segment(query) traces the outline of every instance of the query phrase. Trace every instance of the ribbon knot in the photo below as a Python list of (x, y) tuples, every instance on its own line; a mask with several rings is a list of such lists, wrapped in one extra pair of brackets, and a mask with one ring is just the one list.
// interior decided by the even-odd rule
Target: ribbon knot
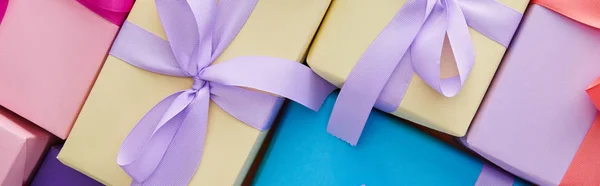
[[(152, 72), (167, 75), (193, 78), (194, 82), (191, 89), (176, 92), (156, 104), (138, 123), (123, 142), (116, 161), (133, 179), (132, 185), (187, 185), (200, 164), (207, 132), (209, 102), (212, 101), (233, 117), (259, 130), (268, 129), (276, 112), (281, 104), (282, 98), (273, 95), (283, 96), (304, 105), (313, 110), (317, 110), (329, 94), (335, 87), (315, 74), (307, 67), (293, 60), (260, 56), (247, 56), (234, 58), (211, 65), (227, 47), (243, 26), (258, 0), (220, 0), (218, 6), (214, 0), (179, 1), (167, 0), (155, 0), (156, 5), (168, 42), (139, 27), (126, 21), (123, 25), (111, 49), (110, 54), (132, 65)], [(244, 88), (252, 88), (263, 92), (252, 91)]]
[(192, 86), (192, 90), (198, 91), (199, 90), (205, 86), (207, 82), (199, 77), (200, 76), (194, 76), (193, 79), (194, 81)]
[[(328, 125), (327, 131), (353, 145), (357, 144), (371, 109), (375, 106), (387, 112), (393, 112), (400, 104), (414, 74), (416, 74), (433, 89), (446, 97), (455, 96), (463, 86), (470, 72), (475, 60), (475, 53), (468, 26), (506, 47), (509, 43), (520, 22), (522, 14), (494, 0), (408, 0), (363, 54), (344, 83), (332, 112)], [(453, 53), (458, 74), (451, 77), (441, 77), (441, 56), (446, 37)]]

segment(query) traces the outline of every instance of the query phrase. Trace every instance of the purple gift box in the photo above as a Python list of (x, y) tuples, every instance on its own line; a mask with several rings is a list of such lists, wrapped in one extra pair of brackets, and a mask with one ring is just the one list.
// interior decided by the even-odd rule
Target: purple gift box
[[(565, 175), (573, 169), (583, 169), (578, 166), (571, 166), (577, 153), (596, 116), (597, 112), (586, 93), (586, 89), (596, 78), (600, 77), (600, 30), (583, 24), (539, 5), (532, 4), (529, 9), (515, 38), (497, 73), (488, 93), (477, 114), (466, 137), (462, 139), (467, 146), (501, 167), (521, 177), (540, 185), (568, 185), (574, 182), (565, 182)], [(577, 185), (596, 185), (600, 183), (589, 181), (600, 177), (600, 170), (589, 169), (590, 165), (584, 171), (588, 178), (578, 177)], [(600, 147), (590, 147), (598, 151)]]
[(30, 186), (102, 186), (102, 184), (67, 166), (63, 164), (56, 158), (62, 146), (62, 145), (58, 146), (52, 146), (46, 155), (44, 160), (42, 164), (36, 174)]

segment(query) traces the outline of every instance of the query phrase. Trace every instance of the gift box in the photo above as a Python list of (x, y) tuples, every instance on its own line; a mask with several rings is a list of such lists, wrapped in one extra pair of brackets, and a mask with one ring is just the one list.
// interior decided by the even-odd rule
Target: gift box
[[(0, 91), (0, 105), (24, 117), (62, 139), (66, 138), (86, 98), (119, 28), (120, 23), (127, 13), (127, 7), (120, 9), (107, 9), (99, 3), (109, 1), (75, 0), (59, 0), (55, 1), (37, 0), (10, 0), (8, 4), (5, 15), (0, 28), (0, 83), (2, 87)], [(133, 0), (118, 1), (124, 4)], [(8, 3), (0, 0), (0, 8), (2, 3)]]
[[(203, 125), (202, 118), (207, 118), (207, 127), (186, 138), (187, 147), (184, 152), (173, 151), (175, 147), (171, 146), (165, 152), (165, 158), (174, 152), (182, 155), (193, 154), (190, 163), (182, 164), (188, 167), (198, 160), (200, 165), (192, 168), (189, 185), (239, 185), (244, 179), (267, 133), (267, 129), (280, 107), (283, 100), (279, 98), (265, 104), (253, 97), (242, 97), (237, 100), (226, 100), (227, 96), (213, 91), (224, 90), (222, 85), (204, 82), (201, 77), (186, 78), (163, 75), (154, 72), (152, 68), (141, 68), (145, 65), (131, 65), (137, 61), (122, 56), (131, 52), (120, 53), (124, 47), (131, 46), (136, 50), (145, 46), (153, 46), (161, 52), (139, 52), (133, 49), (131, 53), (143, 53), (137, 58), (176, 60), (178, 64), (181, 59), (158, 57), (154, 54), (162, 52), (170, 54), (169, 47), (178, 54), (177, 50), (183, 42), (197, 42), (193, 25), (198, 25), (199, 29), (206, 23), (204, 19), (197, 18), (185, 28), (190, 17), (183, 17), (176, 29), (170, 29), (175, 24), (169, 18), (192, 14), (196, 16), (210, 19), (214, 10), (210, 8), (218, 5), (215, 25), (222, 30), (215, 30), (214, 34), (235, 37), (213, 64), (207, 67), (198, 67), (203, 75), (216, 74), (227, 76), (235, 76), (241, 74), (231, 72), (225, 73), (210, 73), (211, 68), (235, 63), (229, 59), (237, 59), (241, 56), (266, 56), (286, 59), (291, 62), (286, 65), (299, 65), (316, 77), (309, 68), (297, 62), (303, 60), (307, 49), (331, 1), (318, 0), (314, 1), (298, 0), (283, 1), (275, 0), (259, 0), (248, 13), (247, 19), (239, 18), (222, 19), (218, 16), (235, 16), (246, 12), (245, 4), (254, 1), (221, 1), (213, 6), (211, 1), (198, 1), (199, 4), (188, 4), (184, 1), (158, 1), (137, 1), (119, 34), (111, 51), (64, 147), (58, 157), (61, 162), (107, 185), (125, 185), (131, 182), (155, 185), (188, 185), (188, 179), (179, 177), (183, 166), (176, 166), (169, 170), (160, 168), (171, 165), (162, 158), (156, 170), (139, 173), (149, 177), (137, 179), (138, 168), (127, 169), (136, 161), (121, 160), (121, 155), (127, 156), (127, 141), (140, 137), (133, 134), (150, 115), (160, 105), (173, 97), (168, 95), (180, 90), (185, 94), (190, 91), (203, 91), (209, 83), (212, 96), (207, 111), (188, 112), (200, 115), (208, 112), (208, 115), (200, 116), (191, 126)], [(230, 108), (222, 106), (229, 103), (225, 101), (243, 102), (239, 105), (266, 111), (258, 114), (247, 114), (244, 116), (262, 118), (263, 129), (259, 130), (232, 116)], [(227, 33), (227, 27), (240, 22), (227, 22), (241, 19), (246, 22), (238, 33)], [(261, 68), (269, 68), (271, 72), (260, 74), (266, 77), (273, 74), (290, 73), (289, 69), (281, 69), (275, 66), (265, 66)], [(294, 86), (313, 81), (306, 77), (296, 77), (298, 80)], [(309, 95), (319, 93), (310, 89), (295, 91)], [(244, 66), (241, 62), (234, 69), (258, 68), (258, 66)], [(190, 30), (191, 35), (178, 35), (173, 32)], [(191, 153), (191, 147), (200, 147), (200, 154)], [(178, 129), (177, 135), (190, 131), (186, 129)], [(225, 11), (218, 11), (224, 6), (233, 6)], [(231, 9), (236, 9), (235, 14), (226, 14)], [(282, 88), (293, 86), (274, 84)], [(234, 89), (238, 91), (255, 92), (244, 89)], [(178, 68), (188, 66), (179, 64), (173, 67)], [(173, 7), (186, 7), (182, 9), (173, 10)], [(207, 11), (205, 16), (196, 15)], [(157, 182), (148, 183), (148, 178)], [(172, 41), (176, 37), (185, 39)], [(220, 45), (213, 43), (219, 51)], [(213, 36), (213, 41), (221, 39)], [(158, 42), (151, 45), (145, 42)], [(144, 163), (139, 166), (152, 166)], [(327, 96), (328, 92), (323, 94), (323, 99)], [(321, 79), (324, 86), (328, 83)], [(140, 42), (128, 42), (136, 39)], [(172, 140), (180, 139), (176, 135)], [(146, 129), (150, 131), (163, 129)], [(170, 46), (166, 46), (165, 38)], [(259, 94), (264, 97), (268, 94)]]
[(51, 138), (50, 134), (42, 129), (39, 128), (32, 123), (1, 107), (0, 108), (0, 149), (3, 151), (0, 154), (0, 185), (6, 186), (21, 185), (26, 184), (30, 178), (30, 176), (38, 164), (38, 161), (43, 154)]
[(275, 128), (274, 134), (256, 175), (252, 185), (527, 185), (521, 179), (514, 179), (512, 175), (501, 170), (481, 159), (459, 150), (429, 135), (401, 120), (380, 111), (373, 111), (368, 119), (360, 146), (354, 147), (332, 137), (324, 130), (338, 94), (331, 94), (318, 113), (312, 111), (296, 103), (291, 103), (286, 106), (279, 122)]
[[(373, 107), (430, 128), (455, 136), (464, 136), (482, 100), (490, 82), (519, 23), (528, 1), (488, 0), (482, 1), (464, 0), (433, 3), (429, 1), (357, 1), (343, 0), (332, 3), (330, 8), (308, 54), (307, 63), (319, 75), (341, 88), (340, 97), (327, 130), (352, 144), (356, 144), (369, 111)], [(455, 17), (444, 18), (446, 10)], [(432, 87), (435, 81), (442, 87)]]
[(103, 185), (93, 179), (88, 177), (81, 173), (68, 167), (63, 164), (56, 158), (59, 152), (63, 145), (57, 146), (51, 146), (44, 159), (34, 177), (30, 185), (31, 186), (101, 186)]
[(586, 93), (586, 88), (600, 76), (600, 54), (596, 51), (600, 44), (600, 31), (597, 24), (598, 20), (597, 13), (600, 9), (600, 4), (590, 1), (550, 1), (540, 0), (531, 5), (521, 26), (509, 50), (467, 135), (463, 140), (467, 146), (506, 170), (540, 185), (600, 185), (600, 161), (594, 160), (599, 154), (597, 110)]

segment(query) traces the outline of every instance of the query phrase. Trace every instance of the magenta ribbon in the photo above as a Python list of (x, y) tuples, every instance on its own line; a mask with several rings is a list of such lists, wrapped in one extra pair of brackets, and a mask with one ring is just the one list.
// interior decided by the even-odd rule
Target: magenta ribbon
[(2, 22), (4, 15), (7, 9), (8, 4), (8, 0), (0, 0), (0, 23)]
[(132, 7), (135, 0), (76, 0), (81, 4), (105, 19), (118, 26), (122, 25)]
[(123, 142), (118, 155), (117, 162), (133, 179), (132, 185), (187, 185), (193, 176), (201, 160), (207, 129), (209, 102), (211, 100), (235, 118), (261, 131), (269, 128), (275, 115), (278, 111), (283, 99), (279, 97), (266, 93), (252, 91), (244, 88), (251, 88), (283, 96), (306, 106), (313, 110), (317, 110), (328, 95), (335, 87), (315, 74), (306, 66), (295, 61), (279, 58), (260, 56), (248, 56), (233, 58), (215, 65), (211, 65), (233, 40), (252, 12), (258, 0), (219, 0), (218, 4), (213, 0), (180, 1), (168, 0), (155, 0), (160, 19), (168, 39), (168, 42), (127, 21), (123, 25), (113, 45), (110, 54), (136, 67), (160, 74), (193, 78), (194, 82), (191, 88), (172, 94), (155, 105), (138, 123)]
[[(81, 4), (98, 15), (109, 21), (114, 24), (119, 26), (123, 24), (123, 22), (127, 16), (133, 5), (134, 0), (76, 0)], [(1, 23), (8, 6), (8, 0), (0, 0), (0, 23)]]
[[(392, 112), (399, 106), (414, 73), (418, 75), (432, 88), (448, 98), (457, 94), (462, 87), (472, 68), (475, 57), (474, 49), (470, 35), (469, 26), (486, 36), (504, 46), (508, 46), (520, 22), (522, 14), (513, 9), (493, 0), (408, 0), (363, 54), (344, 83), (329, 120), (327, 131), (353, 145), (357, 144), (367, 119), (371, 110), (374, 106), (386, 112)], [(444, 39), (447, 35), (457, 64), (458, 75), (450, 78), (440, 78), (440, 60)]]

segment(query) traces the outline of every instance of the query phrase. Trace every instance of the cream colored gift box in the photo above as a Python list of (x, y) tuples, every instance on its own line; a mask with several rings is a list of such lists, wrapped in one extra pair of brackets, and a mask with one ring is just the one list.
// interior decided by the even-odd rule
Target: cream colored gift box
[[(309, 52), (306, 63), (319, 75), (337, 86), (341, 87), (355, 65), (371, 43), (400, 9), (407, 0), (373, 0), (369, 1), (347, 0), (337, 0), (332, 3)], [(480, 104), (502, 58), (506, 49), (505, 47), (474, 30), (470, 29), (476, 55), (475, 64), (462, 90), (455, 97), (447, 98), (431, 88), (415, 74), (399, 106), (392, 114), (436, 130), (456, 136), (464, 136)], [(454, 64), (447, 65), (443, 62), (450, 63), (452, 58), (445, 50), (442, 59), (442, 76), (451, 77), (456, 70)], [(497, 0), (523, 14), (529, 0)]]
[[(191, 88), (192, 79), (165, 76), (139, 69), (109, 55), (65, 145), (58, 157), (65, 164), (107, 185), (128, 185), (132, 180), (116, 163), (118, 151), (123, 140), (144, 114), (165, 97), (177, 91)], [(330, 3), (330, 0), (260, 0), (243, 28), (216, 62), (222, 61), (240, 56), (269, 56), (301, 61), (304, 57), (310, 43)], [(210, 107), (207, 138), (202, 159), (199, 167), (189, 185), (224, 185), (241, 184), (266, 134), (247, 125), (227, 114), (215, 104), (211, 102)], [(138, 0), (127, 20), (166, 40), (153, 0)]]

